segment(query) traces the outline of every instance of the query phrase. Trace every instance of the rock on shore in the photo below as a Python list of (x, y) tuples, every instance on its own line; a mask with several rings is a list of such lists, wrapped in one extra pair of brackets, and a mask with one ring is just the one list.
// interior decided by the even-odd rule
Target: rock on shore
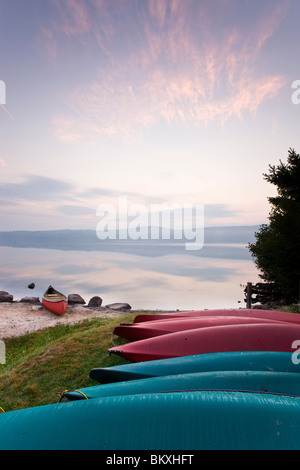
[(13, 295), (12, 295), (5, 291), (0, 291), (0, 302), (13, 302)]
[[(88, 308), (100, 308), (103, 301), (101, 297), (97, 296), (92, 297), (87, 304), (85, 300), (77, 293), (67, 295), (68, 301), (68, 306), (74, 306), (78, 305), (85, 306)], [(5, 291), (0, 291), (0, 303), (9, 303), (18, 302), (32, 304), (41, 304), (39, 297), (28, 296), (24, 297), (19, 301), (14, 300), (13, 295)], [(121, 311), (129, 311), (132, 307), (127, 303), (115, 303), (106, 305), (106, 309), (116, 310)]]

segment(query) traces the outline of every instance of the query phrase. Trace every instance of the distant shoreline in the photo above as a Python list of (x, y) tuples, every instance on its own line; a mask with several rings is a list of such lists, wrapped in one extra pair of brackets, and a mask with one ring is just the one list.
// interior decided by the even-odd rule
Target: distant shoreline
[[(103, 246), (109, 244), (114, 245), (123, 244), (141, 246), (149, 244), (155, 246), (161, 244), (165, 245), (172, 244), (183, 244), (191, 240), (184, 237), (177, 238), (175, 230), (170, 230), (170, 236), (167, 240), (162, 237), (155, 239), (150, 238), (145, 240), (139, 239), (135, 241), (128, 239), (124, 239), (120, 230), (110, 236), (110, 232), (106, 232), (107, 238), (101, 241), (97, 236), (96, 230), (90, 230), (84, 229), (80, 230), (72, 229), (61, 229), (59, 230), (35, 230), (31, 231), (27, 230), (0, 231), (0, 246), (20, 247), (70, 249), (81, 250), (102, 250)], [(204, 227), (204, 245), (217, 244), (231, 245), (236, 244), (241, 245), (253, 242), (255, 238), (255, 232), (259, 229), (260, 225), (252, 225), (248, 226), (230, 226)], [(158, 227), (159, 233), (161, 234), (162, 227)]]

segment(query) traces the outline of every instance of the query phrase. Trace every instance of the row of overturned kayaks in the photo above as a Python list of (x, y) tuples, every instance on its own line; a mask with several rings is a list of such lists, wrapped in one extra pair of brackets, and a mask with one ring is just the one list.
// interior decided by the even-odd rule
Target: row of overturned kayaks
[[(230, 310), (228, 315), (221, 311), (187, 312), (175, 314), (170, 314), (170, 319), (166, 315), (163, 320), (157, 315), (152, 315), (149, 321), (145, 315), (137, 316), (133, 325), (121, 325), (114, 330), (114, 334), (131, 341), (130, 343), (120, 346), (115, 346), (109, 350), (110, 354), (116, 354), (133, 362), (145, 361), (198, 354), (229, 351), (290, 351), (295, 338), (295, 332), (300, 332), (300, 316), (293, 314), (280, 314), (276, 312), (262, 312), (258, 310)], [(297, 321), (291, 322), (296, 315)]]
[(113, 330), (113, 340), (117, 336), (128, 343), (116, 345), (109, 349), (109, 353), (121, 356), (131, 362), (117, 366), (91, 369), (89, 377), (98, 383), (94, 386), (63, 392), (59, 403), (0, 414), (0, 449), (167, 450), (194, 450), (300, 449), (300, 367), (297, 349), (300, 343), (300, 315), (282, 312), (240, 309), (236, 310), (216, 310), (168, 314), (138, 315), (132, 324), (121, 324)]

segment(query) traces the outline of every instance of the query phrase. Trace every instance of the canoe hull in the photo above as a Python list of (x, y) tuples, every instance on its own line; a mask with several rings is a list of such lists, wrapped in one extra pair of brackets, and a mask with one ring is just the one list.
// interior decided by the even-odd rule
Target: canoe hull
[(220, 371), (173, 375), (131, 381), (104, 385), (96, 385), (72, 391), (67, 391), (63, 393), (63, 399), (70, 401), (89, 399), (112, 396), (134, 395), (144, 393), (155, 393), (185, 391), (216, 390), (225, 391), (236, 391), (266, 393), (287, 395), (300, 397), (300, 377), (298, 373), (285, 372), (253, 371)]
[(43, 298), (42, 301), (42, 303), (46, 309), (58, 315), (63, 315), (68, 305), (68, 302), (66, 301), (61, 300), (56, 302), (50, 301), (47, 300)]
[(144, 362), (135, 363), (131, 363), (103, 368), (95, 368), (90, 371), (89, 377), (98, 382), (104, 384), (126, 381), (136, 380), (146, 378), (199, 372), (224, 371), (237, 370), (244, 371), (255, 370), (264, 371), (300, 373), (300, 366), (292, 362), (292, 354), (286, 352), (254, 351), (238, 351), (236, 352), (226, 352), (196, 355)]
[(168, 320), (162, 320), (137, 323), (133, 323), (132, 325), (122, 324), (114, 328), (113, 334), (129, 341), (135, 341), (163, 335), (186, 330), (219, 326), (223, 326), (237, 324), (281, 323), (279, 321), (262, 318), (231, 316), (205, 316), (203, 317), (185, 317), (175, 318)]
[(252, 309), (225, 309), (221, 310), (220, 309), (216, 310), (206, 310), (198, 311), (178, 312), (162, 314), (142, 314), (135, 316), (134, 323), (151, 321), (160, 320), (164, 319), (165, 320), (183, 317), (226, 316), (226, 315), (230, 316), (251, 317), (262, 318), (300, 324), (300, 315), (288, 312), (283, 312), (266, 310)]
[(300, 450), (300, 400), (284, 396), (248, 393), (203, 391), (137, 395), (133, 396), (113, 397), (56, 404), (0, 414), (0, 450), (6, 450), (160, 450), (220, 450)]
[(51, 286), (50, 286), (44, 294), (42, 299), (42, 303), (46, 309), (56, 314), (61, 315), (64, 313), (68, 305), (68, 302), (66, 296), (57, 291)]
[(273, 351), (294, 352), (292, 348), (294, 341), (300, 339), (300, 325), (290, 324), (271, 324), (257, 324), (235, 325), (219, 326), (178, 332), (117, 346), (109, 349), (109, 354), (116, 354), (130, 361), (135, 362), (147, 361), (199, 354), (204, 354), (231, 351)]

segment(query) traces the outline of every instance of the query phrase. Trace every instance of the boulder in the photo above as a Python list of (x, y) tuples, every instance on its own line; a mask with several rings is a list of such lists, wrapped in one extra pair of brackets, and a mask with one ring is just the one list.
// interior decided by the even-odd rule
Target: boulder
[(75, 304), (84, 304), (86, 303), (84, 299), (78, 294), (69, 294), (68, 297), (68, 302), (70, 305)]
[(131, 310), (131, 306), (127, 303), (115, 303), (107, 305), (106, 304), (106, 308), (108, 308), (114, 310), (119, 310), (124, 311)]
[(12, 295), (5, 291), (0, 291), (0, 302), (13, 302), (13, 295)]
[(102, 300), (99, 296), (95, 296), (91, 298), (88, 304), (88, 307), (91, 308), (96, 308), (101, 306), (102, 304)]
[(38, 297), (33, 297), (27, 296), (23, 298), (19, 301), (21, 302), (35, 304), (40, 303), (40, 301)]

